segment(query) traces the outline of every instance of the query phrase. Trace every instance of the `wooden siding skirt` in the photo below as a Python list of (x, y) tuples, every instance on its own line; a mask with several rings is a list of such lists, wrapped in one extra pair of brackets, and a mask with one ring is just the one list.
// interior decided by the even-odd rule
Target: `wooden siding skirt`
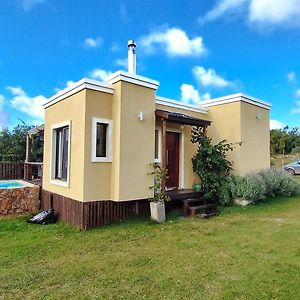
[(41, 209), (43, 210), (51, 208), (54, 208), (58, 219), (75, 226), (81, 229), (85, 229), (103, 226), (107, 224), (125, 219), (132, 216), (141, 215), (150, 215), (149, 203), (147, 199), (117, 202), (109, 200), (105, 201), (98, 201), (82, 202), (69, 198), (44, 190), (41, 190)]

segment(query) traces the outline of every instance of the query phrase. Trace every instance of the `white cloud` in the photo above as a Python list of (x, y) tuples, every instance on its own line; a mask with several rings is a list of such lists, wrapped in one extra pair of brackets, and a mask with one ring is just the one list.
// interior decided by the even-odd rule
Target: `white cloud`
[(20, 87), (16, 87), (8, 86), (7, 89), (12, 93), (13, 97), (10, 101), (11, 105), (16, 109), (26, 114), (34, 119), (36, 119), (40, 121), (43, 121), (44, 117), (44, 112), (43, 105), (47, 100), (47, 98), (42, 95), (40, 95), (33, 97), (28, 96), (24, 90)]
[(266, 0), (219, 0), (215, 6), (202, 17), (198, 19), (201, 23), (214, 20), (220, 18), (229, 14), (246, 14), (246, 19), (249, 23), (261, 26), (270, 25), (268, 26), (283, 25), (300, 25), (300, 10), (299, 8), (300, 4), (300, 0)]
[(160, 51), (164, 51), (170, 56), (201, 56), (205, 54), (206, 50), (203, 42), (203, 38), (198, 36), (193, 38), (189, 38), (186, 33), (182, 30), (178, 28), (169, 28), (161, 30), (155, 31), (146, 36), (142, 37), (139, 42), (141, 46), (144, 51), (150, 53), (154, 53), (157, 47)]
[(101, 47), (103, 41), (102, 40), (100, 37), (93, 38), (89, 37), (84, 40), (84, 47), (88, 49), (97, 48)]
[(199, 18), (200, 23), (203, 23), (208, 21), (212, 21), (221, 17), (227, 13), (232, 11), (233, 9), (236, 13), (238, 8), (239, 10), (243, 5), (249, 1), (250, 0), (219, 0), (215, 6), (202, 17)]
[(192, 72), (197, 81), (203, 86), (207, 87), (209, 86), (219, 88), (223, 88), (228, 86), (232, 84), (231, 82), (226, 80), (217, 74), (215, 70), (210, 68), (206, 70), (204, 67), (200, 66), (197, 66), (193, 67)]
[(202, 96), (200, 94), (196, 88), (192, 85), (186, 84), (182, 84), (180, 88), (181, 92), (181, 100), (182, 102), (196, 105), (199, 105), (201, 102), (202, 101), (210, 99), (210, 95), (207, 93)]
[(7, 112), (8, 111), (3, 110), (3, 109), (5, 98), (4, 96), (0, 94), (0, 129), (1, 129), (5, 126), (7, 125), (9, 116)]
[(108, 71), (105, 70), (100, 68), (97, 68), (95, 69), (89, 73), (89, 75), (91, 78), (103, 81), (105, 81), (108, 76), (112, 74), (112, 72)]
[(296, 80), (296, 73), (293, 71), (292, 71), (288, 73), (287, 76), (287, 80), (290, 82), (295, 82)]
[(34, 6), (45, 3), (47, 1), (45, 0), (20, 0), (20, 4), (23, 10), (26, 12), (30, 11)]
[(277, 24), (292, 23), (299, 21), (300, 15), (300, 11), (299, 9), (300, 1), (298, 0), (251, 0), (249, 7), (249, 21), (255, 23), (262, 23)]
[(275, 120), (270, 120), (270, 127), (271, 131), (273, 129), (282, 129), (287, 126), (285, 125), (287, 124), (282, 123), (281, 121)]
[[(296, 104), (296, 108), (295, 108), (291, 110), (291, 114), (300, 114), (300, 101), (297, 101)], [(299, 91), (300, 93), (300, 90)]]
[(61, 91), (66, 88), (73, 86), (75, 83), (76, 85), (76, 82), (69, 80), (71, 81), (67, 81), (64, 88), (54, 88), (54, 91), (57, 93)]
[(128, 67), (128, 61), (127, 57), (120, 59), (116, 59), (114, 62), (115, 65), (120, 66), (126, 68)]

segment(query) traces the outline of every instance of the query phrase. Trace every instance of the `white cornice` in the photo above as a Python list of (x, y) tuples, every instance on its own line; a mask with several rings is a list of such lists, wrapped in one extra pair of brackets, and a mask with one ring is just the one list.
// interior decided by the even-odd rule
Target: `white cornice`
[(208, 108), (200, 106), (198, 107), (180, 102), (175, 100), (162, 97), (156, 97), (156, 104), (158, 104), (174, 108), (176, 108), (191, 111), (200, 113), (207, 114), (208, 110)]
[(46, 108), (80, 91), (84, 89), (89, 89), (99, 91), (106, 93), (113, 94), (114, 90), (113, 86), (110, 84), (105, 82), (101, 82), (94, 80), (86, 78), (83, 78), (77, 82), (73, 85), (64, 89), (48, 99), (48, 102), (43, 105), (45, 109)]
[(230, 95), (213, 99), (207, 100), (201, 103), (203, 107), (210, 107), (223, 104), (231, 103), (239, 101), (245, 102), (254, 105), (265, 109), (270, 110), (272, 105), (268, 103), (253, 97), (240, 93)]
[(150, 79), (146, 77), (138, 76), (140, 75), (133, 74), (123, 71), (117, 71), (108, 77), (106, 81), (111, 84), (113, 84), (119, 81), (123, 81), (131, 83), (149, 88), (156, 90), (158, 88), (159, 84), (159, 82), (155, 80)]

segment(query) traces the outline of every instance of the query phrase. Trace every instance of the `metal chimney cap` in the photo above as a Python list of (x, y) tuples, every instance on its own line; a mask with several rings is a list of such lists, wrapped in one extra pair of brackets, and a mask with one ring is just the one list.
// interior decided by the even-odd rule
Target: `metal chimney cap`
[(129, 40), (128, 43), (128, 47), (136, 47), (136, 42), (133, 40)]

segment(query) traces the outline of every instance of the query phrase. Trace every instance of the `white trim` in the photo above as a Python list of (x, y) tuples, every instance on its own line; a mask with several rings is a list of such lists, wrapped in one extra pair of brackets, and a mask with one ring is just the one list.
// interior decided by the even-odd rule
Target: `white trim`
[(134, 74), (123, 71), (117, 71), (108, 77), (106, 81), (111, 84), (113, 84), (121, 80), (127, 82), (142, 86), (156, 90), (158, 88), (159, 84), (159, 82), (155, 80), (150, 79), (146, 77), (144, 77)]
[(167, 128), (166, 131), (167, 132), (172, 132), (179, 133), (180, 135), (180, 143), (179, 147), (180, 152), (179, 163), (179, 188), (184, 188), (184, 150), (184, 133), (182, 129), (171, 128)]
[(166, 98), (162, 97), (156, 97), (156, 104), (162, 105), (174, 108), (177, 108), (190, 111), (197, 112), (201, 113), (206, 114), (208, 113), (208, 109), (205, 107), (199, 106), (199, 107), (183, 103), (176, 100)]
[[(64, 122), (55, 124), (51, 126), (51, 135), (50, 156), (50, 181), (48, 181), (52, 184), (61, 186), (70, 188), (69, 187), (70, 179), (70, 167), (71, 158), (70, 160), (71, 150), (70, 152), (71, 146), (71, 120), (69, 120)], [(55, 169), (54, 164), (55, 166), (56, 152), (56, 134), (55, 130), (62, 127), (66, 127), (64, 126), (69, 126), (68, 147), (68, 162), (67, 179), (66, 181), (60, 180), (55, 178)]]
[[(156, 130), (158, 130), (158, 156), (157, 160), (154, 156), (154, 162), (157, 163), (161, 163), (162, 149), (162, 130), (160, 126), (156, 126), (155, 129)], [(154, 153), (155, 155), (155, 150)]]
[[(113, 120), (99, 118), (93, 117), (92, 120), (92, 138), (91, 161), (94, 162), (112, 162), (112, 138), (113, 140), (112, 133)], [(106, 157), (97, 157), (96, 154), (96, 147), (97, 127), (97, 123), (103, 123), (108, 125), (108, 126), (106, 134)]]
[(265, 109), (270, 110), (272, 106), (271, 104), (258, 99), (241, 93), (236, 93), (238, 94), (234, 94), (209, 100), (202, 102), (202, 106), (206, 107), (210, 107), (223, 104), (231, 103), (239, 101), (241, 101), (260, 107)]
[(114, 90), (113, 86), (110, 84), (105, 82), (101, 82), (94, 80), (86, 78), (83, 78), (77, 82), (73, 85), (64, 89), (48, 99), (48, 103), (47, 101), (42, 107), (47, 108), (58, 102), (59, 102), (68, 97), (84, 89), (89, 89), (106, 93), (113, 94)]

